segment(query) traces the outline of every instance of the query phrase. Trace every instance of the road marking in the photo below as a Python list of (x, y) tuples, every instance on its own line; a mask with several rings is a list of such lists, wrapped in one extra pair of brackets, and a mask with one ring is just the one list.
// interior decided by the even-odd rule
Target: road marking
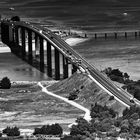
[(130, 108), (130, 106), (125, 103), (118, 98), (109, 91), (104, 87), (97, 81), (90, 75), (87, 76), (91, 79), (99, 86), (110, 95), (113, 96), (114, 96), (114, 98), (127, 107)]

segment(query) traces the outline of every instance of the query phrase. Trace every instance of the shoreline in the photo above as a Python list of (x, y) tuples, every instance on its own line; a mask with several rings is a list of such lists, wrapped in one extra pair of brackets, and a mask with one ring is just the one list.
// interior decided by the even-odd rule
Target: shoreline
[[(78, 44), (82, 43), (90, 39), (88, 38), (74, 37), (70, 37), (65, 40), (65, 41), (68, 45), (73, 46), (77, 45)], [(0, 47), (0, 53), (6, 53), (11, 52), (10, 48), (4, 44), (1, 44), (4, 46)]]

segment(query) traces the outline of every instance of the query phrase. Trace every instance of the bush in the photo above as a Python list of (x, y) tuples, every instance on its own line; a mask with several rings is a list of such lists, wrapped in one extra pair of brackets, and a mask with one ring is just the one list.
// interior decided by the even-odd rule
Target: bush
[(114, 96), (112, 96), (114, 95), (110, 96), (109, 101), (114, 100)]
[(78, 94), (80, 91), (78, 89), (73, 91), (69, 94), (68, 99), (70, 100), (74, 100), (78, 98)]
[(10, 89), (11, 85), (10, 79), (7, 77), (5, 77), (1, 80), (0, 85), (2, 89)]

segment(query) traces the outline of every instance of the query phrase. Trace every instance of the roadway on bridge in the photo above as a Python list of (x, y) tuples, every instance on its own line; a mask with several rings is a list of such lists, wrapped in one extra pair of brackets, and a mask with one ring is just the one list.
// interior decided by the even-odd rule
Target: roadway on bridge
[[(42, 27), (35, 27), (32, 25), (19, 22), (21, 23), (18, 23), (17, 21), (16, 25), (25, 26), (36, 32), (41, 36), (48, 41), (64, 55), (69, 61), (75, 65), (80, 69), (81, 68), (86, 71), (88, 71), (88, 76), (89, 74), (92, 80), (94, 79), (94, 83), (95, 82), (103, 89), (109, 94), (113, 95), (118, 101), (122, 103), (126, 106), (129, 107), (135, 104), (129, 101), (133, 98), (133, 96), (115, 85), (112, 81), (107, 78), (97, 69), (92, 65), (91, 65), (79, 54), (73, 49), (63, 40), (58, 36), (49, 30), (47, 29), (44, 30)], [(140, 101), (134, 99), (135, 103), (140, 106)], [(80, 64), (75, 61), (76, 60), (80, 60)]]
[[(71, 53), (72, 54), (69, 59), (70, 62), (72, 57), (72, 56), (79, 60), (81, 60), (81, 64), (80, 64), (83, 68), (87, 68), (89, 73), (95, 80), (98, 85), (105, 90), (110, 94), (114, 95), (118, 101), (122, 103), (126, 106), (128, 107), (132, 105), (133, 105), (130, 101), (131, 98), (133, 98), (133, 96), (124, 91), (115, 85), (100, 72), (95, 67), (91, 65), (80, 55), (74, 50), (66, 43), (60, 38), (56, 35), (48, 31), (48, 33), (45, 33), (45, 36), (51, 40), (52, 42), (56, 44), (57, 48), (59, 48), (59, 50), (64, 50), (64, 52), (68, 52), (67, 51)], [(66, 55), (67, 57), (67, 54)]]

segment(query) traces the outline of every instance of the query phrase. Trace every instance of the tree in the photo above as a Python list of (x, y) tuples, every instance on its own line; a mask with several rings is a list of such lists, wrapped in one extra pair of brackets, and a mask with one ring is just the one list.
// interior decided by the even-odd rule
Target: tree
[(52, 124), (51, 128), (51, 132), (49, 132), (53, 135), (60, 135), (61, 136), (63, 132), (63, 130), (60, 125), (56, 123), (57, 124)]
[(8, 77), (4, 77), (1, 81), (0, 84), (1, 88), (6, 89), (10, 89), (11, 85), (10, 79)]
[(18, 16), (14, 16), (10, 19), (13, 21), (20, 21), (20, 17)]
[(62, 127), (58, 124), (57, 123), (55, 124), (49, 125), (45, 125), (40, 128), (35, 128), (34, 133), (33, 131), (33, 135), (39, 134), (50, 135), (60, 135), (61, 136), (63, 132), (63, 131)]
[(130, 76), (126, 73), (123, 74), (124, 80), (128, 80)]
[(12, 128), (8, 127), (4, 129), (3, 132), (5, 134), (8, 136), (20, 136), (20, 133), (19, 128), (15, 127)]
[(125, 124), (121, 126), (121, 133), (125, 133), (129, 132), (129, 126)]
[(123, 77), (123, 73), (118, 69), (114, 69), (111, 71), (111, 75), (114, 75), (119, 77)]
[(3, 132), (5, 134), (9, 133), (10, 129), (10, 127), (8, 127), (4, 129)]
[(106, 107), (108, 106), (103, 106), (96, 104), (93, 106), (91, 106), (91, 114), (90, 114), (92, 118), (97, 118), (102, 119), (106, 117), (108, 118), (109, 117), (113, 117), (113, 119), (116, 115), (116, 113), (113, 109)]
[(134, 133), (140, 135), (140, 126), (137, 126), (134, 131)]
[(77, 125), (73, 125), (70, 132), (70, 135), (76, 135), (80, 134), (81, 135), (85, 135), (87, 131), (90, 131), (90, 124), (84, 119), (80, 117), (80, 119), (79, 117), (76, 121), (76, 123), (79, 123)]
[(121, 124), (121, 133), (125, 133), (129, 132), (130, 128), (129, 130), (129, 121), (126, 119), (122, 121)]

